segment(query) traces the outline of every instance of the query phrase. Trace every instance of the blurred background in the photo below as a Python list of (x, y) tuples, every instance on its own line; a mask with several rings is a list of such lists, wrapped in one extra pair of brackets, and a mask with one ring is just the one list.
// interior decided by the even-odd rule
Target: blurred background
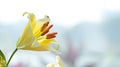
[[(51, 23), (55, 25), (54, 26), (51, 31), (56, 31), (58, 32), (57, 39), (59, 42), (61, 46), (60, 50), (62, 54), (61, 53), (61, 58), (65, 66), (66, 67), (120, 67), (120, 35), (120, 1), (118, 0), (0, 0), (0, 49), (4, 52), (7, 59), (7, 61), (13, 51), (16, 47), (16, 43), (18, 39), (28, 20), (26, 16), (24, 17), (21, 15), (25, 12), (32, 12), (36, 15), (37, 19), (42, 18), (45, 16), (43, 15), (47, 15), (51, 18)], [(49, 63), (53, 63), (56, 64), (55, 58), (55, 54), (54, 54), (50, 52), (38, 51), (39, 52), (31, 51), (27, 51), (19, 50), (14, 56), (9, 66), (10, 67), (45, 67), (45, 65)]]

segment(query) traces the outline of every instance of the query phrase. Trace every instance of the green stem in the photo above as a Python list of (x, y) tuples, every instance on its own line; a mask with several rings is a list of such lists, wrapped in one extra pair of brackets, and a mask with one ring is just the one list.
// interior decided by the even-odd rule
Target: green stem
[(6, 67), (8, 67), (9, 64), (12, 58), (17, 51), (19, 49), (16, 48), (10, 57), (6, 65)]

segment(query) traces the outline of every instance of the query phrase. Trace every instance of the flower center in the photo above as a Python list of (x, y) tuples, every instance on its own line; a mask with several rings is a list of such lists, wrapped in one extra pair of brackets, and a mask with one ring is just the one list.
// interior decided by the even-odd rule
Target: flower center
[[(55, 38), (56, 37), (57, 32), (48, 33), (50, 29), (53, 27), (53, 24), (49, 25), (49, 22), (48, 21), (43, 24), (42, 27), (40, 28), (40, 31), (42, 32), (41, 36), (44, 36), (45, 35), (48, 37), (46, 39), (51, 39), (51, 38)], [(48, 33), (48, 34), (47, 34)]]

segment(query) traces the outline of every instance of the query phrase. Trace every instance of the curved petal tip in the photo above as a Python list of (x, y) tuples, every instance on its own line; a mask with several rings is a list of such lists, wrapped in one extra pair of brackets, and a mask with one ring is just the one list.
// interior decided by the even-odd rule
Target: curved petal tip
[(24, 12), (23, 15), (23, 16), (30, 13), (27, 12)]

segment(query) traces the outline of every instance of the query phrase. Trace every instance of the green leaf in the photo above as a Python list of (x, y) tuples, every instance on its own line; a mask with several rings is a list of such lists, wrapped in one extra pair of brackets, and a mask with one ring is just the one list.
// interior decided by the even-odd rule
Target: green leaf
[(2, 57), (6, 62), (6, 60), (5, 56), (1, 50), (0, 51), (0, 57)]
[(6, 59), (5, 56), (1, 50), (0, 51), (0, 65), (1, 63), (2, 67), (5, 67), (6, 63)]

